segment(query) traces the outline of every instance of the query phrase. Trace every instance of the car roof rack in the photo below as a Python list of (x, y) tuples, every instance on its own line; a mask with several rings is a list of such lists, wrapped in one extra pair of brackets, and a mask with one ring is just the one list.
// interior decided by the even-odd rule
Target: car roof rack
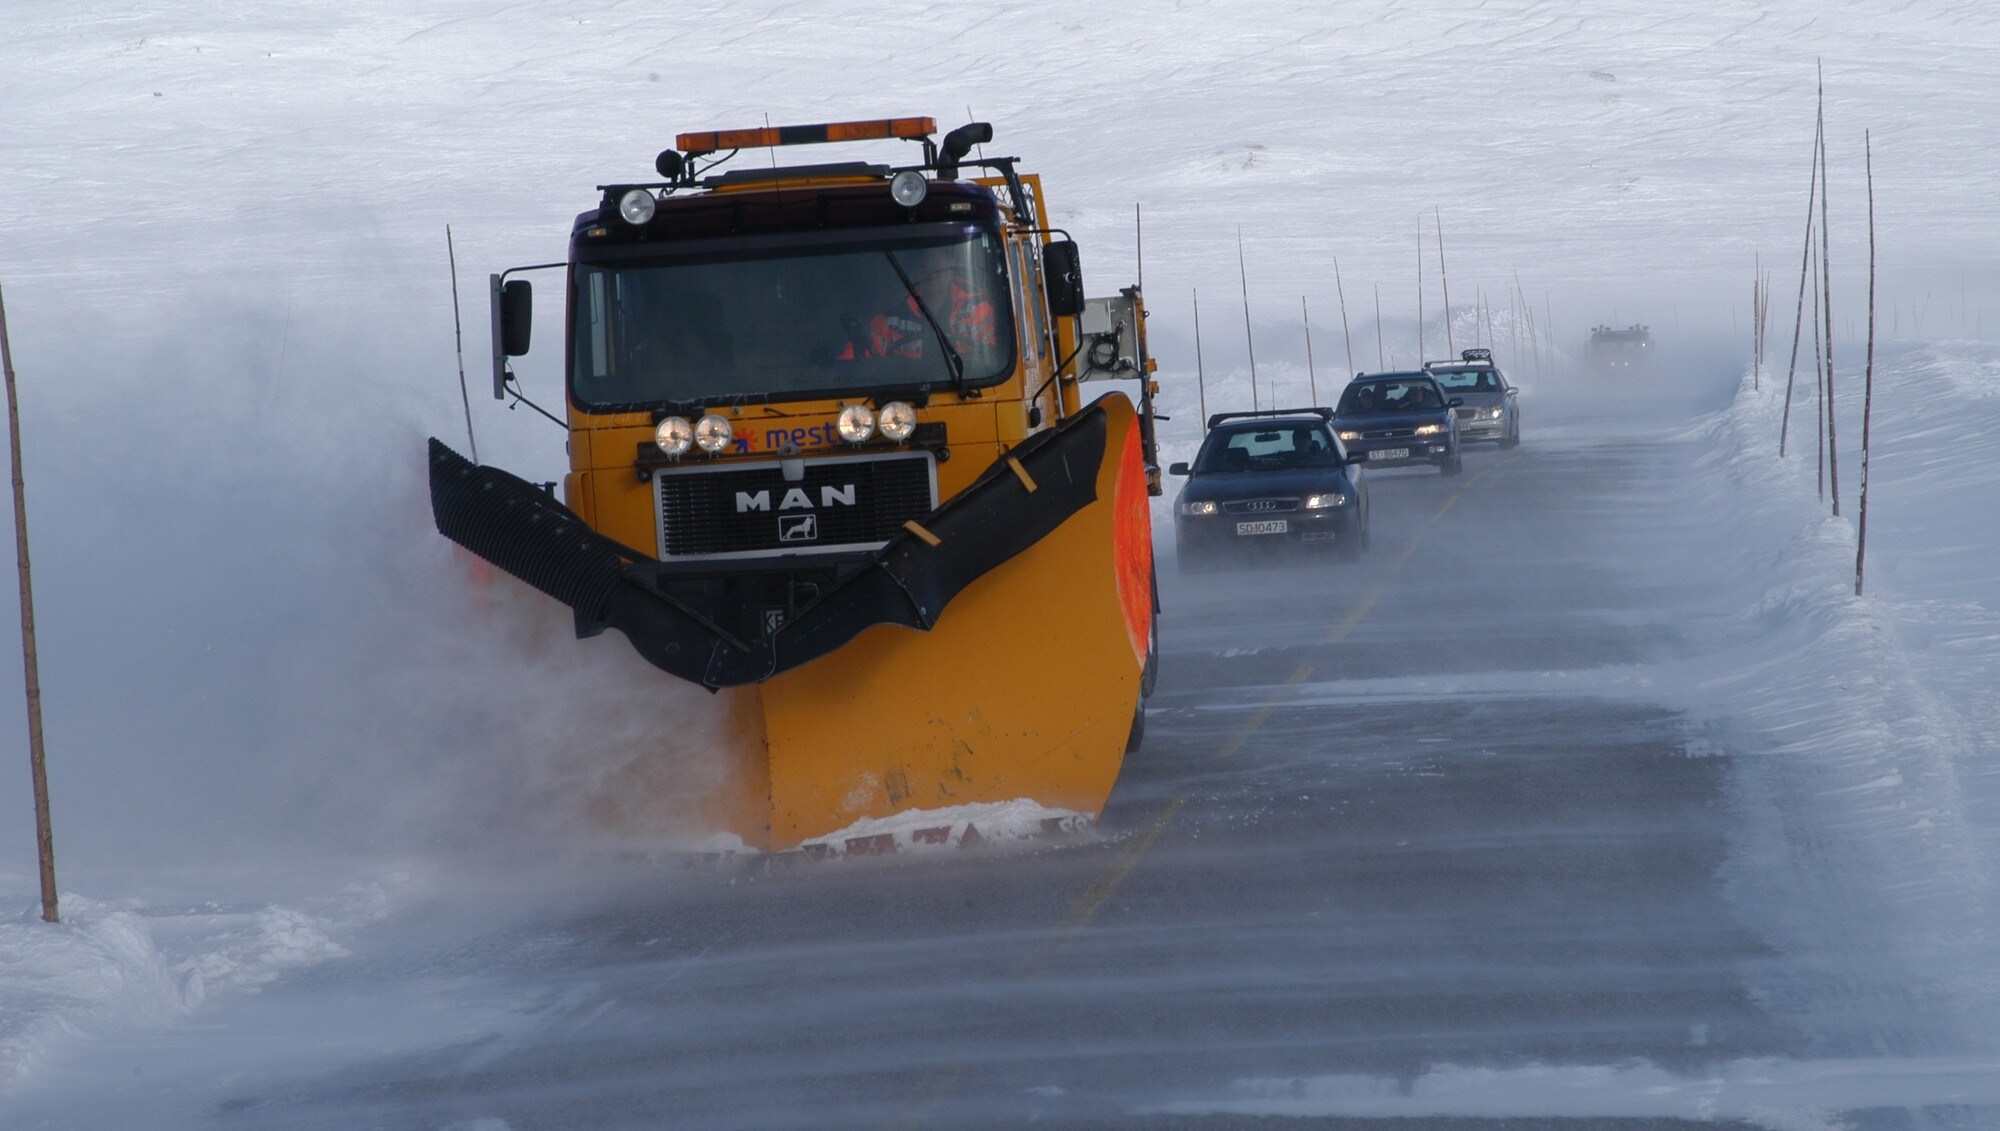
[(1491, 348), (1468, 348), (1461, 351), (1459, 359), (1455, 360), (1425, 361), (1422, 368), (1428, 370), (1435, 366), (1452, 366), (1470, 364), (1493, 364)]
[(1213, 429), (1221, 422), (1229, 419), (1302, 415), (1315, 415), (1330, 422), (1335, 412), (1331, 407), (1315, 406), (1297, 408), (1230, 412), (1212, 414), (1208, 419), (1207, 428)]

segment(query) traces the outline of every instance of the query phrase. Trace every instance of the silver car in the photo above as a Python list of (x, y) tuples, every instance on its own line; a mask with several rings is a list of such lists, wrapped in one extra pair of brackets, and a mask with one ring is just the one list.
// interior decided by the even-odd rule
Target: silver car
[(1493, 362), (1489, 349), (1466, 349), (1457, 361), (1426, 362), (1424, 368), (1455, 402), (1462, 402), (1455, 410), (1461, 443), (1495, 441), (1503, 450), (1517, 446), (1520, 438), (1520, 414), (1517, 401), (1518, 389), (1511, 385)]

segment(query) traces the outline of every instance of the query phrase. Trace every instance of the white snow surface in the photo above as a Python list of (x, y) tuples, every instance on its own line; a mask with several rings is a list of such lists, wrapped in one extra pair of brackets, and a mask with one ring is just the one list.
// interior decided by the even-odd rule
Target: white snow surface
[[(1742, 756), (1741, 808), (1755, 817), (1727, 880), (1764, 935), (1806, 967), (1850, 973), (1858, 1012), (1878, 993), (1915, 1001), (1943, 1044), (2000, 1051), (2000, 961), (1992, 936), (2000, 815), (2000, 346), (1981, 339), (2000, 236), (1988, 170), (2000, 87), (2000, 13), (1985, 4), (1720, 0), (1673, 11), (1635, 2), (1076, 5), (816, 2), (795, 5), (354, 3), (327, 8), (172, 0), (142, 7), (9, 5), (0, 61), (0, 267), (21, 393), (65, 922), (39, 922), (26, 789), (0, 797), (0, 1098), (125, 1029), (175, 1025), (299, 970), (365, 953), (369, 928), (423, 903), (438, 856), (544, 860), (571, 845), (595, 797), (666, 741), (668, 776), (708, 774), (706, 696), (660, 686), (620, 642), (574, 645), (565, 619), (504, 584), (468, 601), (463, 566), (428, 529), (420, 452), (425, 432), (462, 441), (443, 226), (455, 234), (475, 398), (485, 329), (477, 280), (505, 266), (560, 258), (568, 221), (601, 182), (644, 175), (675, 130), (914, 113), (993, 120), (999, 148), (1046, 175), (1058, 222), (1082, 240), (1093, 292), (1131, 281), (1133, 204), (1144, 205), (1144, 265), (1172, 459), (1188, 459), (1199, 434), (1191, 296), (1202, 288), (1208, 410), (1250, 400), (1234, 252), (1244, 240), (1263, 401), (1307, 399), (1298, 296), (1310, 296), (1319, 389), (1347, 370), (1331, 264), (1340, 259), (1356, 367), (1377, 366), (1371, 287), (1384, 302), (1383, 362), (1415, 360), (1415, 231), (1440, 209), (1452, 259), (1455, 333), (1475, 292), (1498, 311), (1479, 331), (1507, 345), (1514, 278), (1573, 350), (1591, 322), (1646, 321), (1685, 358), (1746, 354), (1752, 256), (1776, 270), (1775, 318), (1797, 261), (1816, 60), (1825, 60), (1832, 155), (1842, 517), (1828, 516), (1815, 491), (1809, 377), (1795, 390), (1789, 458), (1775, 454), (1785, 384), (1771, 363), (1721, 408), (1654, 419), (1556, 412), (1578, 386), (1514, 363), (1549, 443), (1674, 428), (1695, 453), (1678, 485), (1715, 529), (1688, 661), (1578, 670), (1306, 684), (1298, 701), (1549, 692), (1658, 703), (1689, 711)], [(1309, 1115), (1672, 1115), (1819, 1128), (1840, 1108), (1999, 1101), (1993, 1057), (1733, 1063), (1695, 1081), (1642, 1064), (1438, 1070), (1413, 1083), (1361, 1077), (1257, 1078), (1161, 1111)], [(1883, 269), (1865, 596), (1853, 595), (1865, 244), (1859, 133), (1872, 128)], [(483, 458), (542, 479), (564, 466), (547, 424), (474, 400)], [(522, 367), (530, 388), (555, 399), (553, 351), (544, 346)], [(1434, 259), (1427, 261), (1430, 356), (1444, 335)], [(24, 733), (19, 705), (7, 706), (0, 733)]]

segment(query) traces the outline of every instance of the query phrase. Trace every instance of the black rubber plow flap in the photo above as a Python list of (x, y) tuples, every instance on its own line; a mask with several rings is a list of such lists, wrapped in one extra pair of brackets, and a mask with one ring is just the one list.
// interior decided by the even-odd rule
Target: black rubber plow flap
[(616, 628), (651, 663), (669, 673), (713, 689), (758, 682), (827, 654), (877, 623), (927, 630), (956, 595), (975, 580), (1035, 544), (1096, 499), (1096, 480), (1105, 455), (1108, 424), (1103, 409), (1091, 408), (1010, 451), (1034, 491), (1003, 457), (965, 490), (918, 522), (937, 544), (908, 529), (894, 537), (862, 565), (775, 630), (755, 639), (741, 639), (674, 595), (675, 562), (662, 563), (597, 533), (543, 490), (505, 471), (473, 464), (433, 437), (429, 445), (433, 513), (439, 533), (577, 611), (579, 625)]

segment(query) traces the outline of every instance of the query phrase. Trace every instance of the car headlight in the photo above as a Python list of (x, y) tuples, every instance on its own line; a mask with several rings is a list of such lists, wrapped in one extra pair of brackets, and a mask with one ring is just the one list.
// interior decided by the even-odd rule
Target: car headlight
[(679, 457), (688, 451), (694, 439), (694, 427), (686, 418), (678, 416), (669, 416), (662, 420), (656, 428), (656, 444), (668, 457)]
[(1207, 515), (1217, 513), (1218, 505), (1213, 501), (1189, 501), (1181, 504), (1181, 513), (1185, 515)]
[(618, 206), (621, 217), (627, 222), (636, 226), (642, 226), (650, 222), (655, 214), (657, 203), (656, 199), (650, 191), (642, 189), (633, 189), (622, 195)]
[(1340, 493), (1335, 493), (1312, 494), (1305, 497), (1303, 504), (1304, 509), (1322, 509), (1342, 506), (1346, 504), (1346, 497)]
[(1439, 435), (1446, 431), (1446, 425), (1432, 423), (1420, 425), (1415, 428), (1414, 435), (1421, 436)]
[(711, 413), (702, 417), (694, 427), (694, 443), (708, 454), (716, 454), (728, 447), (732, 440), (733, 430), (728, 420), (720, 415)]
[(1344, 442), (1359, 441), (1362, 437), (1361, 431), (1356, 430), (1343, 430), (1338, 433), (1339, 439)]
[(874, 433), (876, 422), (875, 414), (866, 404), (849, 404), (841, 410), (837, 422), (837, 430), (842, 439), (853, 444), (865, 443)]
[(907, 402), (891, 401), (882, 406), (876, 426), (883, 437), (893, 442), (902, 442), (912, 435), (917, 424), (915, 408)]

